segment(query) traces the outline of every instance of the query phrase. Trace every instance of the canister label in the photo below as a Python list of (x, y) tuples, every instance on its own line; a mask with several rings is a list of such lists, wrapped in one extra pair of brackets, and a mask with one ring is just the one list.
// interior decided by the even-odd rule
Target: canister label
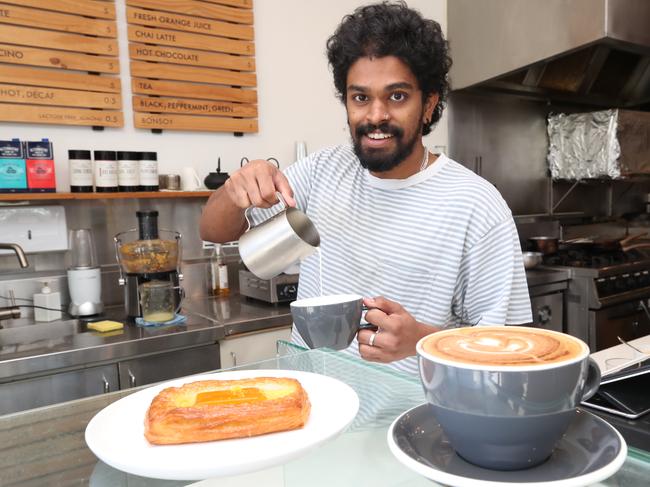
[(104, 161), (102, 160), (95, 160), (95, 182), (97, 187), (117, 187), (118, 185), (117, 162), (109, 160)]
[(70, 186), (78, 186), (85, 187), (93, 185), (93, 169), (91, 160), (77, 159), (69, 159), (70, 181)]

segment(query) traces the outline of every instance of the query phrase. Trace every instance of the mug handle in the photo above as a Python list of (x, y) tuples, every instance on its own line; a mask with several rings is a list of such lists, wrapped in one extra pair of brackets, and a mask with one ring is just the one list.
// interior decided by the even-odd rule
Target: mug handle
[(196, 170), (193, 168), (192, 169), (193, 178), (197, 184), (197, 187), (201, 188), (202, 182), (198, 175)]
[(601, 372), (599, 367), (593, 358), (589, 357), (588, 360), (588, 373), (581, 401), (587, 400), (593, 396), (597, 391), (600, 385), (601, 379)]
[[(359, 324), (359, 330), (365, 330), (363, 329), (374, 331), (376, 332), (379, 328), (379, 327), (375, 325), (368, 322), (364, 322)], [(371, 309), (375, 309), (362, 304), (362, 313), (363, 311), (367, 312)], [(364, 320), (365, 318), (365, 312), (360, 319)]]
[[(249, 218), (248, 214), (249, 210), (253, 209), (255, 207), (251, 206), (245, 209), (244, 215), (247, 222), (247, 227), (246, 231), (249, 231), (253, 226), (250, 219)], [(285, 210), (289, 207), (288, 206), (285, 200), (280, 192), (276, 192), (276, 195), (279, 201), (283, 206), (283, 208), (280, 212)]]

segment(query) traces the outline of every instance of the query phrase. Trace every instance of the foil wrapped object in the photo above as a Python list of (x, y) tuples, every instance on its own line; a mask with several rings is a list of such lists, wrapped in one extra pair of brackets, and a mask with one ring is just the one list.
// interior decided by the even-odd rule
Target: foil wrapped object
[(618, 160), (621, 153), (620, 145), (617, 136), (619, 110), (612, 109), (594, 112), (573, 114), (549, 114), (547, 128), (549, 140), (549, 146), (547, 159), (551, 173), (553, 179), (576, 180), (594, 178), (621, 178), (621, 170)]

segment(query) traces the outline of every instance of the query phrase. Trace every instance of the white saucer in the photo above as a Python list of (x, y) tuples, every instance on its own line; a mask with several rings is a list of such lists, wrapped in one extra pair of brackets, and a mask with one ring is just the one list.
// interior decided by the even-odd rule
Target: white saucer
[(429, 404), (423, 404), (403, 413), (394, 421), (388, 431), (387, 439), (390, 450), (401, 464), (430, 479), (452, 487), (492, 487), (515, 486), (540, 487), (573, 487), (589, 485), (607, 478), (614, 474), (624, 464), (627, 454), (627, 446), (620, 433), (605, 421), (588, 412), (579, 410), (568, 431), (558, 443), (552, 455), (542, 464), (528, 469), (512, 471), (499, 471), (482, 468), (465, 461), (455, 453), (434, 416)]

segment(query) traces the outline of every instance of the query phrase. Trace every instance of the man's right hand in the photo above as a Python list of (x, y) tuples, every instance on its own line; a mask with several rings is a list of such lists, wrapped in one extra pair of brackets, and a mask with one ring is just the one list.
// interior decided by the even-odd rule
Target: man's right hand
[(263, 208), (268, 208), (278, 203), (277, 192), (281, 193), (288, 206), (295, 207), (296, 203), (293, 197), (293, 192), (285, 175), (273, 164), (265, 160), (258, 159), (248, 162), (240, 169), (235, 172), (225, 181), (224, 188), (226, 193), (234, 205), (243, 209), (253, 206)]

